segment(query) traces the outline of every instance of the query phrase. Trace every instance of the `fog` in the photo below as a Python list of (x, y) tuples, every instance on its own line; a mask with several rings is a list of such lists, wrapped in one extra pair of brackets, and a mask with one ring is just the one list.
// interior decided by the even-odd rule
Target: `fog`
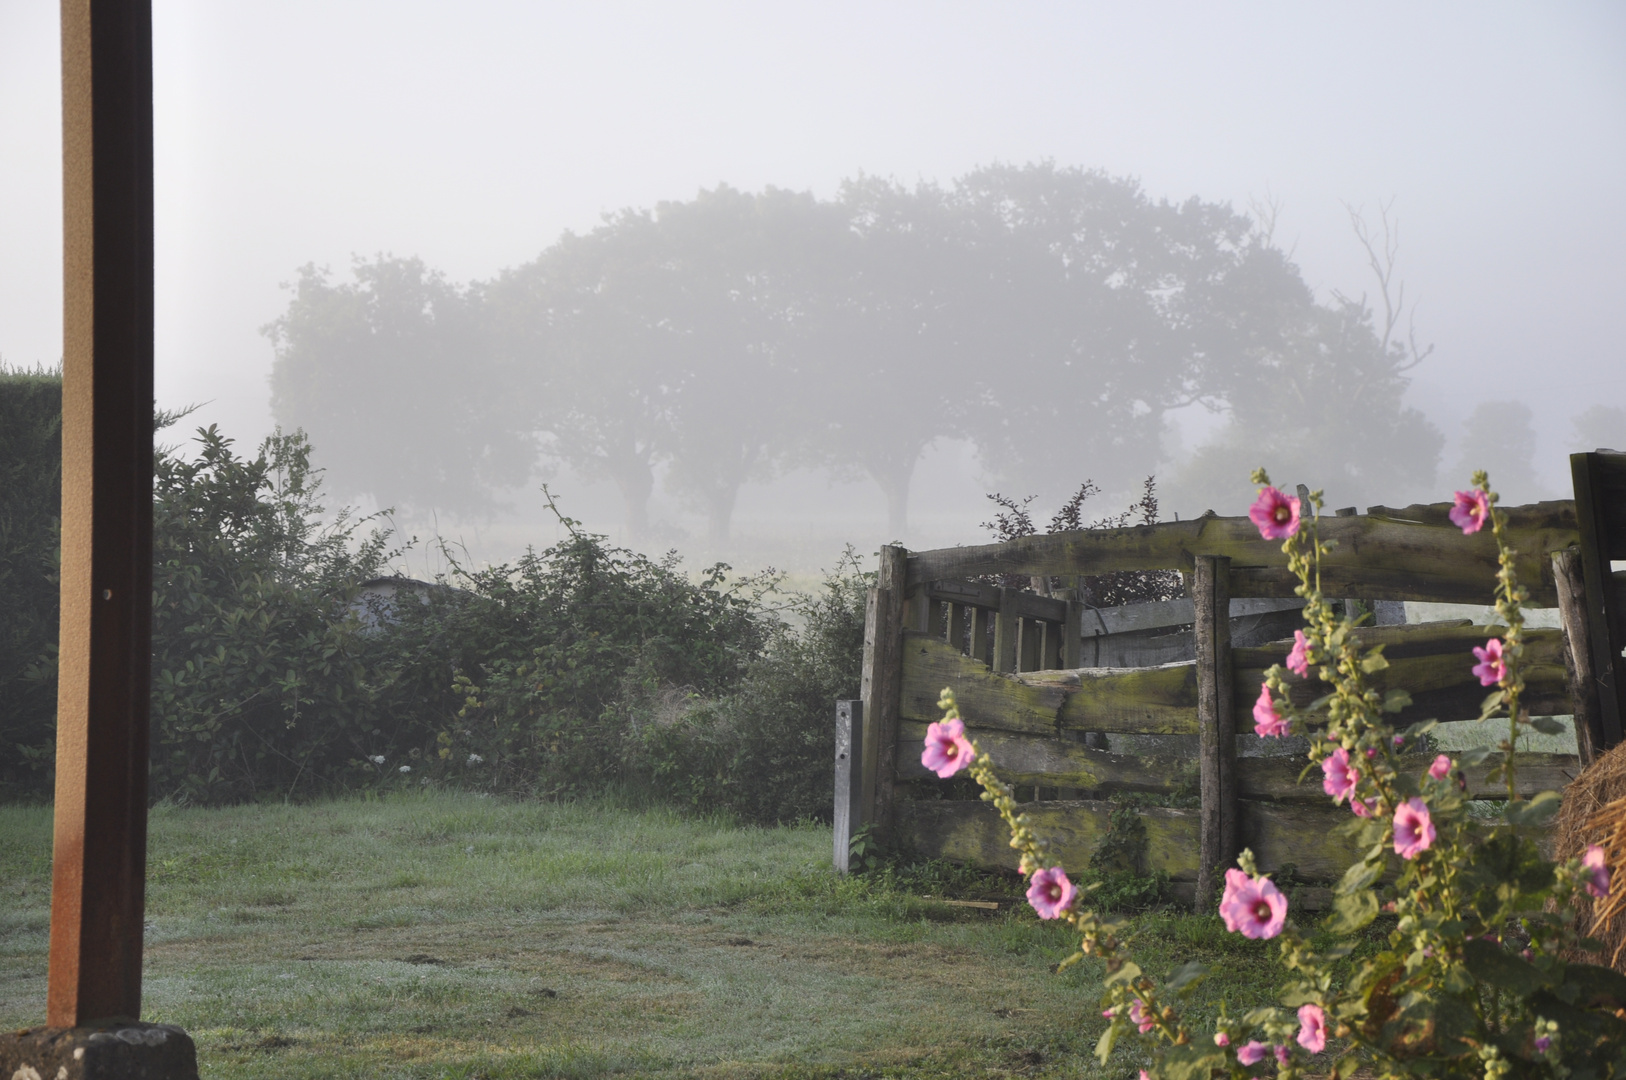
[[(1617, 317), (1626, 291), (1626, 12), (1617, 5), (966, 4), (670, 5), (157, 2), (156, 11), (158, 400), (251, 445), (281, 421), (306, 427), (338, 493), (369, 507), (396, 505), (410, 532), (440, 528), (491, 560), (558, 535), (537, 488), (545, 479), (568, 515), (639, 546), (802, 569), (830, 564), (842, 545), (977, 543), (992, 491), (1035, 496), (1041, 522), (1086, 477), (1103, 486), (1085, 516), (1120, 511), (1156, 473), (1166, 515), (1238, 510), (1252, 464), (1326, 490), (1334, 506), (1444, 497), (1483, 464), (1513, 500), (1568, 496), (1567, 453), (1605, 440), (1626, 449), (1626, 359)], [(60, 358), (60, 170), (56, 4), (6, 0), (0, 8), (0, 358), (16, 366)], [(582, 428), (606, 414), (588, 399), (619, 386), (661, 413), (639, 450), (651, 484), (640, 513)], [(1386, 266), (1385, 220), (1395, 246), (1390, 301), (1403, 299), (1386, 348), (1383, 297), (1355, 223)], [(1033, 218), (1064, 203), (1076, 226), (1048, 237)], [(641, 277), (604, 253), (648, 243)], [(322, 320), (348, 303), (354, 334)], [(887, 470), (909, 482), (888, 506)], [(879, 432), (887, 445), (861, 452), (858, 435)]]

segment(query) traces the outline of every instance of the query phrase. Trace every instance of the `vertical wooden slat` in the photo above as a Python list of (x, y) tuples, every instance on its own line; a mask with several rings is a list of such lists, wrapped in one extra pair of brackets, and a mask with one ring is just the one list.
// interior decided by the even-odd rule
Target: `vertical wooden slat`
[(1551, 553), (1552, 563), (1565, 644), (1564, 653), (1580, 764), (1584, 769), (1595, 760), (1601, 733), (1593, 655), (1586, 611), (1586, 600), (1579, 549), (1572, 548)]
[(1083, 606), (1076, 598), (1068, 601), (1065, 621), (1062, 627), (1061, 656), (1061, 667), (1068, 669), (1075, 669), (1082, 666), (1082, 618)]
[(1235, 857), (1237, 846), (1237, 817), (1235, 771), (1235, 727), (1229, 613), (1229, 558), (1204, 556), (1196, 559), (1192, 590), (1195, 609), (1195, 633), (1198, 671), (1199, 775), (1201, 800), (1198, 877), (1195, 902), (1198, 912), (1210, 909), (1224, 867)]
[(993, 610), (985, 608), (972, 608), (971, 638), (972, 647), (970, 655), (982, 663), (993, 666), (993, 647), (995, 614)]
[(144, 904), (150, 647), (153, 356), (153, 236), (151, 7), (145, 0), (62, 0), (64, 295), (61, 619), (57, 759), (47, 1024), (69, 1028), (102, 1018), (140, 1016)]
[(849, 871), (851, 840), (864, 818), (861, 780), (863, 773), (863, 708), (861, 700), (837, 700), (836, 707), (834, 829), (833, 860), (835, 868), (843, 874)]
[[(931, 632), (930, 624), (933, 605), (929, 598), (929, 587), (923, 583), (908, 592), (906, 599), (904, 629), (919, 632)], [(897, 587), (902, 588), (903, 583), (900, 577)]]
[(1038, 670), (1041, 666), (1042, 624), (1039, 620), (1028, 618), (1018, 619), (1019, 657), (1018, 671), (1027, 672)]
[(1593, 654), (1594, 681), (1599, 707), (1599, 742), (1595, 750), (1602, 754), (1621, 742), (1626, 724), (1626, 656), (1626, 612), (1612, 594), (1611, 559), (1626, 559), (1626, 454), (1599, 452), (1570, 455), (1586, 602), (1586, 613)]
[(1000, 592), (1000, 606), (993, 618), (993, 658), (992, 669), (996, 672), (1009, 673), (1017, 671), (1018, 650), (1018, 619), (1015, 609), (1017, 590), (1001, 587)]
[(1061, 650), (1064, 624), (1047, 622), (1042, 624), (1043, 630), (1042, 668), (1046, 670), (1054, 670), (1062, 667)]
[(963, 653), (975, 654), (974, 649), (968, 646), (968, 618), (973, 609), (964, 604), (952, 603), (950, 609), (948, 639), (950, 644)]

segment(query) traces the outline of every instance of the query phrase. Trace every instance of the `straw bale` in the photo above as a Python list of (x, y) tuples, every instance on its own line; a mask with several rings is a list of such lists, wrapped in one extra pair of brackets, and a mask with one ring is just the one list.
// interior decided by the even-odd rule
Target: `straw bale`
[(1563, 790), (1564, 802), (1553, 824), (1552, 841), (1554, 858), (1559, 862), (1580, 855), (1590, 844), (1604, 844), (1615, 878), (1609, 899), (1596, 904), (1584, 894), (1577, 901), (1579, 931), (1604, 943), (1601, 954), (1583, 957), (1595, 963), (1610, 963), (1626, 974), (1626, 775), (1626, 742), (1603, 754)]

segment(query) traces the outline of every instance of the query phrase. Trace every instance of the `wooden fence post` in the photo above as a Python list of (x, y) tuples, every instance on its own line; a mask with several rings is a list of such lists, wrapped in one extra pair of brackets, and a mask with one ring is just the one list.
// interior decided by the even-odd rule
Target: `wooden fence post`
[(1017, 590), (1001, 587), (999, 591), (999, 608), (994, 617), (993, 671), (1003, 673), (1012, 673), (1017, 670), (1019, 641), (1019, 620), (1016, 608)]
[(902, 546), (890, 545), (881, 548), (876, 587), (871, 590), (866, 608), (865, 647), (861, 691), (864, 722), (861, 796), (864, 808), (863, 822), (873, 822), (883, 839), (891, 829), (900, 697), (907, 552)]
[(1626, 724), (1626, 656), (1626, 604), (1615, 593), (1610, 561), (1626, 558), (1626, 454), (1608, 452), (1571, 454), (1571, 462), (1587, 620), (1593, 653), (1594, 684), (1599, 706), (1599, 741), (1594, 749), (1601, 754), (1621, 742)]
[(1061, 628), (1062, 633), (1060, 666), (1065, 669), (1076, 669), (1082, 667), (1082, 619), (1083, 605), (1075, 598), (1067, 601), (1066, 618)]
[(862, 799), (863, 753), (863, 704), (861, 700), (837, 700), (836, 705), (834, 800), (834, 832), (833, 859), (835, 868), (842, 873), (848, 873), (852, 836), (864, 820), (864, 805)]
[(1589, 767), (1596, 758), (1602, 737), (1594, 662), (1586, 609), (1586, 598), (1579, 549), (1571, 548), (1553, 552), (1551, 556), (1565, 643), (1564, 655), (1573, 712), (1578, 755), (1582, 768)]
[(1209, 909), (1223, 867), (1235, 857), (1237, 846), (1237, 815), (1235, 773), (1235, 727), (1229, 611), (1229, 557), (1203, 556), (1196, 559), (1192, 590), (1195, 612), (1195, 636), (1199, 685), (1198, 714), (1200, 745), (1200, 794), (1199, 859), (1195, 900), (1196, 911)]

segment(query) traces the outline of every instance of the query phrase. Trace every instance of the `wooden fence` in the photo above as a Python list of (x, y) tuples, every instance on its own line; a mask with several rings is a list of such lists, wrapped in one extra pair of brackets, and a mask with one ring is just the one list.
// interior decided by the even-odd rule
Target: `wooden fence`
[[(1238, 757), (1237, 716), (1247, 717), (1268, 668), (1284, 660), (1301, 613), (1279, 543), (1262, 540), (1250, 520), (1209, 515), (1195, 521), (1029, 537), (1001, 544), (917, 552), (885, 547), (867, 613), (861, 702), (843, 703), (835, 860), (845, 870), (848, 835), (862, 823), (920, 854), (1014, 869), (1015, 857), (1002, 824), (985, 802), (940, 797), (946, 787), (918, 764), (926, 724), (939, 718), (939, 692), (952, 686), (970, 732), (1029, 801), (1025, 808), (1063, 866), (1084, 866), (1105, 832), (1113, 793), (1196, 794), (1196, 807), (1145, 807), (1150, 866), (1201, 898), (1212, 894), (1218, 870), (1249, 846), (1267, 871), (1293, 866), (1302, 880), (1330, 879), (1355, 856), (1333, 827), (1350, 816), (1326, 800), (1317, 776), (1299, 784), (1304, 758), (1252, 755), (1269, 748), (1249, 734)], [(1527, 635), (1527, 702), (1533, 714), (1575, 715), (1579, 755), (1521, 754), (1520, 787), (1527, 792), (1563, 787), (1594, 754), (1622, 740), (1619, 704), (1599, 668), (1619, 650), (1614, 637), (1626, 599), (1626, 574), (1608, 572), (1609, 560), (1626, 558), (1626, 531), (1578, 521), (1577, 503), (1563, 500), (1507, 509), (1519, 573), (1534, 607), (1559, 607), (1563, 629), (1532, 629)], [(1321, 519), (1322, 537), (1338, 542), (1322, 566), (1323, 590), (1392, 617), (1400, 601), (1490, 604), (1497, 553), (1490, 531), (1467, 537), (1447, 521), (1448, 504), (1344, 512)], [(1496, 631), (1463, 621), (1366, 626), (1357, 631), (1364, 643), (1383, 643), (1390, 665), (1382, 681), (1409, 689), (1415, 702), (1400, 719), (1475, 719), (1485, 692), (1471, 672), (1471, 649)], [(1132, 570), (1179, 570), (1186, 576), (1185, 600), (1093, 611), (1068, 587), (1048, 596), (984, 583), (1023, 574), (1040, 583)], [(1487, 782), (1488, 767), (1467, 772), (1475, 796), (1496, 799), (1506, 789)], [(1302, 684), (1291, 693), (1303, 704), (1317, 691)]]

